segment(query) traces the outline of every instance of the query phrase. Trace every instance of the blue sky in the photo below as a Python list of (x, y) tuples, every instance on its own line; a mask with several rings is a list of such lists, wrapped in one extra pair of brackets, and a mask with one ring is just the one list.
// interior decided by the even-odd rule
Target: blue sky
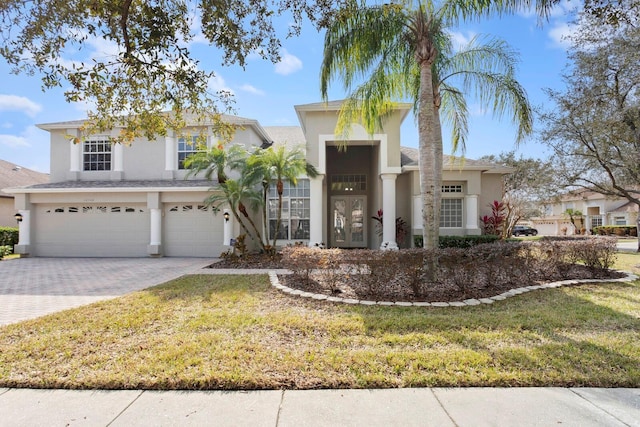
[[(307, 24), (299, 37), (286, 39), (282, 43), (281, 62), (276, 65), (254, 56), (250, 58), (244, 70), (238, 67), (222, 67), (220, 53), (197, 39), (191, 44), (192, 53), (201, 61), (201, 69), (216, 71), (216, 77), (210, 83), (211, 89), (223, 89), (231, 91), (235, 96), (236, 115), (256, 119), (264, 126), (299, 125), (294, 109), (295, 105), (320, 101), (319, 72), (323, 48), (323, 35)], [(39, 76), (13, 75), (4, 61), (0, 59), (0, 158), (41, 172), (49, 172), (49, 142), (48, 133), (37, 128), (35, 124), (86, 118), (87, 104), (69, 104), (65, 102), (62, 89), (42, 92)], [(453, 37), (462, 41), (481, 33), (501, 37), (521, 54), (518, 79), (527, 91), (531, 104), (542, 107), (547, 101), (543, 88), (562, 89), (561, 74), (566, 65), (566, 43), (562, 38), (571, 32), (569, 11), (577, 2), (566, 3), (562, 1), (546, 24), (538, 25), (537, 16), (526, 12), (517, 15), (467, 24), (454, 30)], [(469, 99), (471, 115), (469, 137), (467, 143), (466, 157), (472, 158), (514, 150), (526, 156), (542, 158), (547, 156), (544, 147), (533, 137), (518, 147), (514, 146), (515, 132), (506, 117), (501, 120), (494, 118)], [(407, 117), (402, 130), (403, 145), (416, 147), (418, 138), (413, 117)], [(94, 55), (112, 52), (114, 47), (101, 40), (93, 40), (89, 50)], [(330, 99), (341, 99), (345, 97), (340, 82), (334, 82), (330, 91)], [(444, 128), (445, 153), (450, 153), (449, 130)]]

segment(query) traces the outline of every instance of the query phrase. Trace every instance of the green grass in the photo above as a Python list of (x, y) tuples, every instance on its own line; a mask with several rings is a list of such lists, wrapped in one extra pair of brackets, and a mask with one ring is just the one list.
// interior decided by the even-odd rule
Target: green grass
[[(563, 386), (640, 387), (640, 283), (593, 284), (533, 292), (490, 305), (464, 308), (417, 308), (352, 306), (308, 301), (280, 294), (269, 286), (267, 276), (201, 276), (188, 276), (160, 286), (112, 300), (0, 328), (0, 387), (33, 387), (133, 389), (220, 389), (347, 388), (442, 386)], [(627, 253), (618, 255), (619, 267), (630, 271), (640, 264), (640, 255)]]

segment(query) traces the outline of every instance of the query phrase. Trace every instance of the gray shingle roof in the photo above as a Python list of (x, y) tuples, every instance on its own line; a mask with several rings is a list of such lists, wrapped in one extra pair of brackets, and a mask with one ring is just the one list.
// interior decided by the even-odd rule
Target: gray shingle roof
[(26, 187), (31, 190), (34, 189), (134, 189), (138, 188), (142, 189), (151, 188), (186, 188), (203, 187), (204, 190), (214, 186), (218, 182), (205, 180), (125, 180), (121, 181), (68, 181), (39, 184)]
[(288, 147), (293, 147), (300, 146), (305, 147), (306, 143), (305, 137), (301, 127), (299, 126), (265, 126), (264, 128), (271, 138), (274, 143), (279, 144), (284, 144)]
[(23, 187), (35, 184), (40, 184), (49, 182), (49, 175), (47, 174), (28, 169), (7, 161), (0, 160), (0, 197), (13, 197), (13, 196), (2, 191), (2, 189), (9, 188)]
[[(483, 170), (501, 172), (505, 173), (510, 171), (510, 169), (497, 164), (484, 161), (448, 155), (444, 154), (443, 157), (443, 169), (462, 169)], [(417, 148), (407, 147), (401, 147), (401, 167), (409, 166), (418, 167), (419, 163), (419, 153)]]

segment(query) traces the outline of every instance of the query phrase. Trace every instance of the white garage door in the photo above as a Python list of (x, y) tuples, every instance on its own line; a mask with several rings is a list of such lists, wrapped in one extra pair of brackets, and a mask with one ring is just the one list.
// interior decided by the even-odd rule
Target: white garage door
[(166, 204), (164, 209), (163, 250), (165, 256), (210, 257), (219, 257), (222, 252), (226, 251), (227, 247), (223, 245), (223, 237), (224, 220), (221, 214), (215, 215), (210, 207), (201, 204), (185, 203), (183, 204)]
[(78, 205), (37, 205), (34, 225), (33, 242), (35, 255), (40, 256), (113, 257), (147, 256), (147, 246), (150, 234), (149, 212), (145, 205), (129, 204), (90, 205), (86, 204)]

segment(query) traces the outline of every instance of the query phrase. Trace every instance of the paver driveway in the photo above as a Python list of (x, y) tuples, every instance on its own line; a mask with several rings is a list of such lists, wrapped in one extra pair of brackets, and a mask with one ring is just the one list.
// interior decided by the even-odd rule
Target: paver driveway
[(0, 262), (0, 325), (4, 325), (118, 296), (168, 281), (189, 273), (193, 273), (211, 263), (212, 259), (196, 258), (23, 258)]

